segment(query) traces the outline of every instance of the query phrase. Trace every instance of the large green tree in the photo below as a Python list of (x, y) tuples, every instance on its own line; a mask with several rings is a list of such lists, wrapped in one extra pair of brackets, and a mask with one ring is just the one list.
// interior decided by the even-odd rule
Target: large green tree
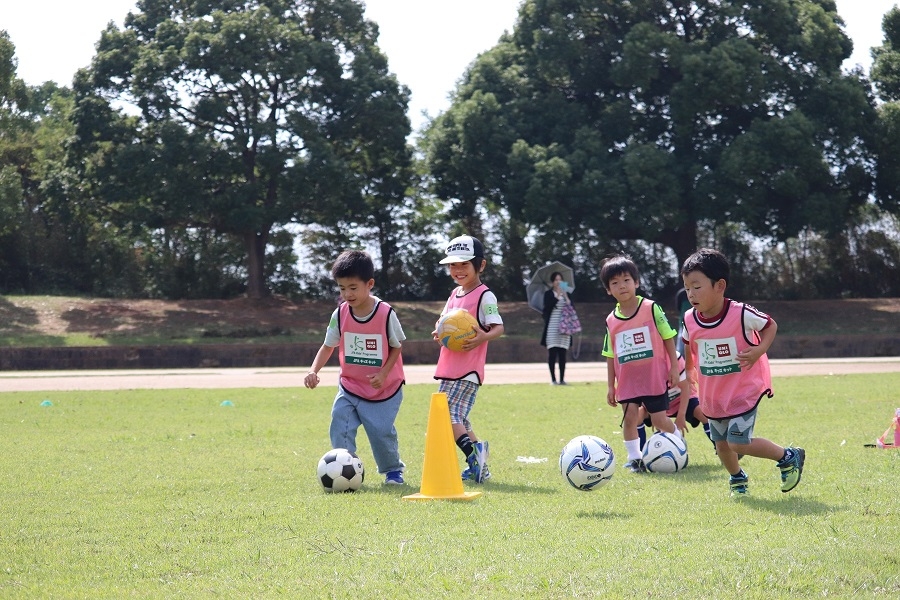
[(363, 18), (363, 4), (355, 0), (184, 0), (140, 0), (121, 30), (110, 24), (102, 35), (91, 67), (76, 77), (78, 139), (75, 148), (94, 202), (115, 218), (152, 228), (179, 227), (233, 236), (242, 241), (246, 252), (247, 294), (256, 298), (269, 293), (265, 261), (273, 232), (290, 223), (362, 222), (401, 198), (407, 185), (394, 180), (403, 177), (411, 156), (405, 142), (410, 128), (406, 112), (408, 93), (388, 71), (386, 59), (377, 46), (377, 26)]
[(884, 34), (884, 43), (871, 51), (874, 59), (871, 75), (881, 102), (878, 108), (879, 125), (877, 129), (877, 199), (882, 206), (896, 214), (900, 213), (900, 10), (896, 6), (883, 16), (882, 27)]
[[(14, 47), (5, 31), (0, 31), (0, 290), (8, 292), (40, 293), (55, 292), (98, 293), (107, 274), (132, 272), (115, 261), (108, 229), (76, 218), (62, 200), (72, 182), (65, 167), (65, 148), (74, 131), (70, 119), (73, 103), (71, 91), (52, 82), (32, 87), (16, 76), (17, 61)], [(98, 265), (108, 265), (112, 270), (105, 275), (99, 271)]]
[(499, 214), (519, 236), (507, 245), (519, 249), (523, 238), (542, 248), (555, 248), (561, 257), (574, 256), (597, 240), (641, 240), (670, 247), (680, 261), (698, 244), (698, 228), (733, 222), (754, 235), (782, 241), (807, 228), (836, 232), (866, 203), (872, 188), (865, 142), (872, 135), (874, 109), (860, 74), (841, 72), (841, 63), (853, 50), (832, 0), (526, 0), (513, 32), (474, 62), (457, 88), (451, 107), (433, 123), (424, 143), (437, 194), (453, 203), (456, 218), (476, 221), (480, 211)]

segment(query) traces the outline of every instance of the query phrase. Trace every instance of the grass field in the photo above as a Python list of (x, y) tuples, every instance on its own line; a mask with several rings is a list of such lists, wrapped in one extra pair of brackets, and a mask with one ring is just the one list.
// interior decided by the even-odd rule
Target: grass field
[[(634, 475), (620, 468), (606, 487), (586, 494), (566, 486), (555, 465), (562, 445), (576, 434), (603, 436), (624, 459), (618, 412), (604, 405), (605, 388), (597, 384), (485, 386), (471, 416), (480, 435), (491, 441), (491, 479), (474, 502), (405, 502), (400, 497), (419, 490), (431, 385), (408, 386), (398, 422), (408, 486), (382, 487), (363, 431), (359, 451), (368, 470), (363, 490), (355, 494), (325, 495), (314, 476), (317, 459), (329, 448), (327, 433), (333, 389), (301, 389), (3, 393), (0, 402), (0, 598), (554, 598), (629, 597), (724, 598), (898, 597), (900, 590), (900, 451), (863, 448), (885, 430), (899, 402), (900, 374), (783, 378), (775, 381), (776, 397), (762, 404), (756, 435), (806, 447), (807, 466), (798, 489), (782, 495), (777, 468), (767, 460), (745, 459), (753, 496), (740, 502), (729, 499), (726, 476), (701, 430), (689, 432), (691, 466), (676, 475)], [(518, 457), (546, 458), (546, 462), (521, 462)]]

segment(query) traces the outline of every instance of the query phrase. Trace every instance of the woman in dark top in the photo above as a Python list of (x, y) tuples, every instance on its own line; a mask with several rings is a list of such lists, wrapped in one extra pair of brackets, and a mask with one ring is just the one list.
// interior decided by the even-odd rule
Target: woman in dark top
[[(559, 325), (563, 305), (572, 303), (566, 290), (567, 285), (563, 280), (562, 273), (554, 272), (551, 276), (552, 288), (546, 291), (544, 295), (544, 304), (542, 313), (544, 322), (541, 345), (548, 348), (548, 364), (553, 385), (566, 385), (565, 374), (567, 351), (571, 344), (571, 336), (559, 333)], [(555, 366), (559, 362), (559, 381), (557, 382)]]

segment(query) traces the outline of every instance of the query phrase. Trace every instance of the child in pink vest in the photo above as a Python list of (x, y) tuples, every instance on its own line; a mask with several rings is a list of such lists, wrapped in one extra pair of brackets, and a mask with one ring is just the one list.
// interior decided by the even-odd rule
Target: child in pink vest
[[(489, 449), (488, 442), (480, 440), (475, 434), (468, 416), (474, 404), (479, 387), (483, 384), (488, 341), (501, 337), (505, 329), (499, 313), (496, 296), (481, 282), (480, 275), (487, 264), (482, 243), (476, 238), (466, 235), (452, 239), (446, 248), (446, 257), (439, 262), (448, 266), (449, 275), (457, 286), (451, 294), (440, 316), (459, 308), (465, 309), (478, 320), (479, 326), (475, 336), (465, 342), (460, 352), (441, 346), (435, 375), (435, 379), (440, 380), (439, 391), (447, 394), (453, 433), (457, 445), (464, 454), (468, 467), (462, 473), (462, 479), (482, 483), (491, 476), (488, 467)], [(437, 327), (432, 333), (434, 340), (438, 340)]]
[(636, 264), (627, 256), (616, 256), (605, 261), (601, 269), (600, 278), (608, 293), (617, 299), (617, 306), (606, 319), (607, 329), (602, 355), (607, 359), (608, 388), (607, 401), (610, 406), (621, 406), (623, 411), (623, 437), (627, 454), (626, 468), (637, 473), (646, 471), (642, 459), (638, 429), (644, 418), (641, 407), (645, 409), (656, 430), (672, 433), (676, 432), (674, 424), (666, 415), (669, 404), (668, 388), (678, 386), (679, 373), (674, 340), (677, 334), (668, 322), (662, 309), (658, 304), (637, 294), (639, 275)]
[(403, 485), (405, 464), (400, 460), (397, 431), (394, 424), (403, 398), (402, 387), (405, 382), (401, 354), (401, 346), (405, 336), (393, 307), (370, 294), (374, 284), (374, 267), (371, 257), (363, 251), (344, 251), (332, 266), (332, 275), (339, 286), (342, 302), (332, 314), (325, 338), (304, 381), (306, 388), (314, 389), (319, 383), (318, 373), (327, 363), (335, 347), (339, 347), (340, 371), (338, 391), (333, 404), (330, 431), (332, 447), (356, 451), (356, 434), (361, 424), (365, 428), (379, 473), (385, 474), (385, 485)]
[(772, 396), (770, 371), (766, 352), (775, 338), (777, 325), (771, 317), (749, 305), (726, 298), (724, 294), (730, 274), (730, 266), (725, 256), (716, 250), (700, 249), (687, 258), (682, 267), (681, 273), (692, 308), (685, 313), (683, 335), (686, 351), (686, 370), (697, 378), (701, 411), (709, 418), (711, 438), (715, 444), (720, 461), (729, 473), (732, 496), (741, 497), (748, 493), (749, 485), (748, 477), (738, 462), (739, 454), (775, 460), (781, 473), (782, 493), (792, 490), (800, 481), (805, 459), (805, 450), (798, 447), (783, 447), (763, 438), (753, 436), (758, 404), (763, 398)]

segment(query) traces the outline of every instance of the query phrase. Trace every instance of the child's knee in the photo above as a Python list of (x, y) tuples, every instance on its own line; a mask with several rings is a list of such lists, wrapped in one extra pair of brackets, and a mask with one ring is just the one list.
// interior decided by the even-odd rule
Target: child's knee
[(738, 454), (749, 454), (748, 450), (751, 444), (747, 443), (740, 443), (728, 440), (727, 442), (729, 449)]

